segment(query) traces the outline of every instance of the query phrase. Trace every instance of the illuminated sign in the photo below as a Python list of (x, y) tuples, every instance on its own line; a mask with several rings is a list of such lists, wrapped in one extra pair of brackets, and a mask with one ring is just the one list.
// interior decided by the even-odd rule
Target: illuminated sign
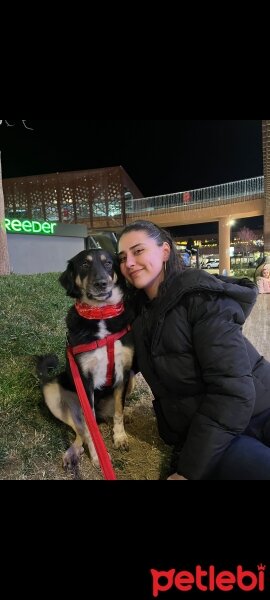
[(50, 235), (55, 235), (55, 229), (59, 223), (54, 223), (42, 222), (26, 220), (13, 219), (5, 218), (3, 223), (1, 224), (5, 229), (7, 233), (33, 234)]

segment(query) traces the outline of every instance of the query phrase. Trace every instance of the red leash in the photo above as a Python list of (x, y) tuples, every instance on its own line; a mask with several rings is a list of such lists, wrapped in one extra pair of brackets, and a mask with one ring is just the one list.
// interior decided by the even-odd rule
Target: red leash
[(110, 480), (116, 480), (116, 476), (112, 466), (111, 461), (102, 437), (95, 419), (83, 385), (81, 379), (78, 367), (74, 359), (71, 348), (67, 346), (67, 355), (69, 360), (70, 366), (76, 389), (83, 411), (85, 419), (93, 441), (105, 479)]

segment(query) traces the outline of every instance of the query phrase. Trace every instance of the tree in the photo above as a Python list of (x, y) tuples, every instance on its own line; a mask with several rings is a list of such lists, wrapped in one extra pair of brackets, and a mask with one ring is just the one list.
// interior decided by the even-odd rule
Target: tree
[(257, 238), (253, 231), (246, 227), (244, 227), (238, 231), (238, 237), (241, 243), (241, 251), (243, 255), (244, 256), (248, 256), (248, 255), (254, 248), (254, 242)]
[(4, 202), (4, 198), (2, 182), (1, 152), (0, 155), (0, 275), (6, 275), (10, 274), (10, 267), (8, 249), (6, 232), (4, 226), (5, 211)]

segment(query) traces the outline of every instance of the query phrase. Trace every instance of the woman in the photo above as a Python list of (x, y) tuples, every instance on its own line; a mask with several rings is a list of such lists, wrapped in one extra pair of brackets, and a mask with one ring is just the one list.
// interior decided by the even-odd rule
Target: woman
[(258, 288), (260, 294), (265, 293), (270, 293), (270, 264), (265, 264), (265, 263), (260, 266), (256, 269), (255, 275), (256, 281)]
[(121, 271), (129, 285), (129, 298), (133, 298), (137, 313), (133, 326), (138, 367), (153, 392), (155, 409), (160, 434), (166, 443), (174, 446), (173, 460), (174, 472), (168, 479), (270, 479), (270, 412), (270, 365), (242, 335), (242, 326), (256, 300), (257, 288), (250, 280), (213, 276), (204, 271), (192, 269), (182, 271), (171, 237), (167, 232), (148, 221), (138, 221), (126, 227), (121, 233), (118, 244), (118, 251)]

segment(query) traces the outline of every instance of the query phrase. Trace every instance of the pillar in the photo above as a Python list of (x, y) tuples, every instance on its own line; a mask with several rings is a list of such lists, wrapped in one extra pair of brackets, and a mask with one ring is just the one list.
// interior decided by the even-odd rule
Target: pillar
[(230, 274), (230, 233), (231, 229), (230, 220), (232, 219), (228, 216), (219, 220), (219, 272), (221, 275), (225, 268), (228, 275)]
[(264, 194), (265, 198), (264, 219), (264, 251), (265, 255), (270, 255), (270, 120), (262, 120), (263, 146), (263, 157), (264, 179)]

